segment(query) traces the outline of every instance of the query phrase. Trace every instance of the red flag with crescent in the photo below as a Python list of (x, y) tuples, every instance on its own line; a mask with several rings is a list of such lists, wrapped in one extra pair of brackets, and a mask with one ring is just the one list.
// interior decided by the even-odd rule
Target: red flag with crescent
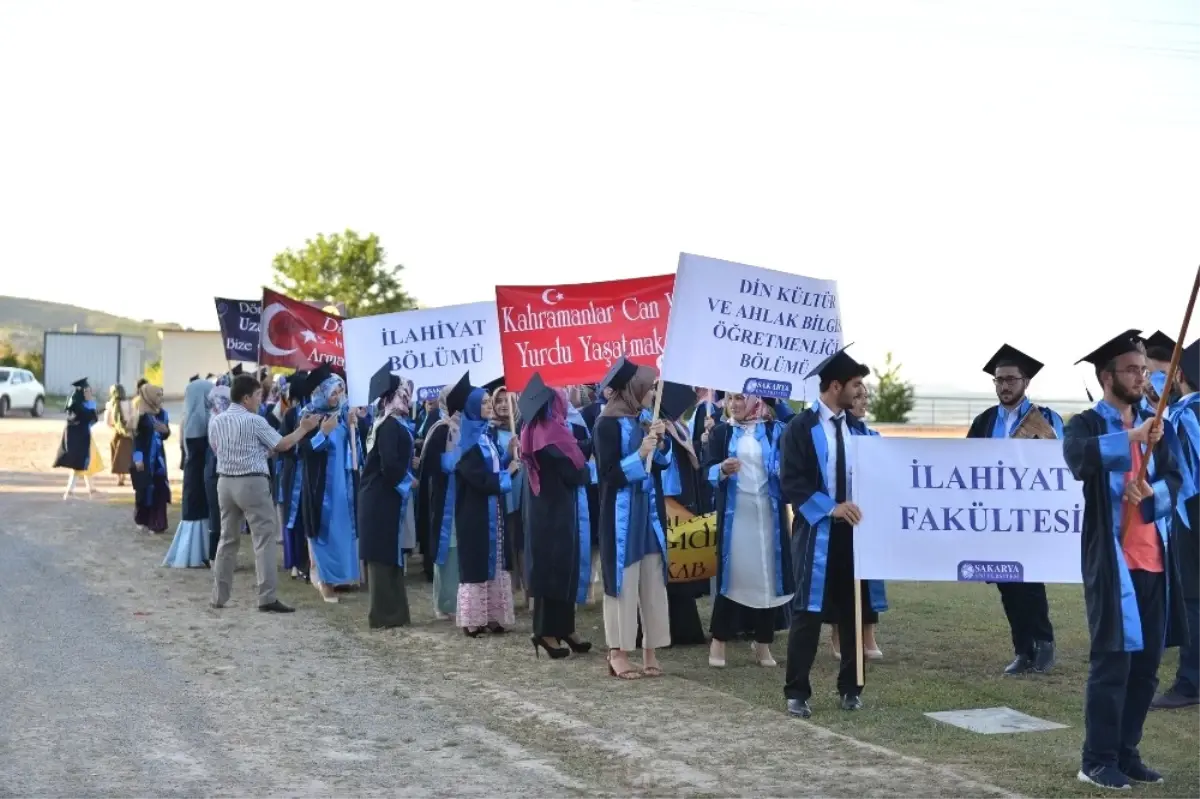
[(299, 369), (311, 368), (323, 362), (340, 375), (345, 375), (344, 343), (341, 318), (301, 301), (295, 300), (265, 287), (263, 291), (259, 359), (260, 365), (288, 367)]
[(673, 295), (675, 275), (589, 283), (548, 286), (496, 286), (496, 293), (506, 388), (521, 392), (534, 372), (538, 372), (548, 385), (563, 387), (600, 381), (614, 361), (624, 355), (637, 364), (659, 367)]

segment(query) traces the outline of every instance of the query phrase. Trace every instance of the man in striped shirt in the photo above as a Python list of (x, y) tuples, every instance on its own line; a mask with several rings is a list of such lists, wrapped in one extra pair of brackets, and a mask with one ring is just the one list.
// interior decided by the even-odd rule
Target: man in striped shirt
[(276, 599), (276, 555), (275, 544), (277, 520), (268, 477), (268, 456), (290, 450), (322, 421), (319, 415), (311, 415), (300, 421), (296, 431), (285, 437), (280, 436), (258, 412), (262, 399), (262, 387), (258, 380), (249, 375), (237, 375), (231, 386), (229, 407), (209, 422), (208, 439), (217, 459), (218, 497), (221, 515), (221, 536), (213, 569), (214, 583), (211, 607), (222, 608), (229, 601), (243, 520), (249, 523), (254, 549), (259, 611), (290, 614), (294, 609)]

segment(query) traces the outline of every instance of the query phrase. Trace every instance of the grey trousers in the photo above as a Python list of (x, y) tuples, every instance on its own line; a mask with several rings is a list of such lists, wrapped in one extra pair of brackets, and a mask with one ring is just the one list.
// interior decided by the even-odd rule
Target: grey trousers
[(275, 540), (277, 536), (277, 517), (267, 476), (245, 476), (237, 477), (219, 476), (217, 489), (221, 516), (221, 536), (213, 566), (214, 578), (212, 601), (216, 606), (223, 606), (230, 598), (243, 521), (248, 522), (254, 551), (258, 601), (260, 607), (276, 601), (277, 557)]

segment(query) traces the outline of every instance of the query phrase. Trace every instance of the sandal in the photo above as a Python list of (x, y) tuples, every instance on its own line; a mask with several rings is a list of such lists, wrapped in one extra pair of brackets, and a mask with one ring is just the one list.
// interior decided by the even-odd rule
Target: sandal
[(664, 672), (662, 668), (658, 666), (647, 666), (642, 669), (643, 675), (648, 678), (664, 677)]
[(628, 670), (618, 673), (614, 667), (610, 657), (607, 662), (610, 676), (622, 680), (630, 681), (640, 679), (645, 675), (635, 667), (631, 666)]

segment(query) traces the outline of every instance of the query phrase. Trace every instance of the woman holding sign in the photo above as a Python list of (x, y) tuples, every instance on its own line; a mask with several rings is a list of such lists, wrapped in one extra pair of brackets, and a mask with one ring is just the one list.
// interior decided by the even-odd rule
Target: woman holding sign
[[(662, 421), (656, 421), (644, 434), (638, 419), (644, 404), (654, 389), (657, 374), (651, 367), (637, 366), (623, 357), (614, 364), (600, 386), (613, 391), (596, 424), (594, 438), (599, 484), (600, 515), (599, 532), (605, 594), (603, 605), (610, 674), (622, 680), (662, 676), (654, 651), (670, 644), (667, 592), (667, 566), (664, 524), (658, 510), (656, 477), (669, 463), (671, 452)], [(629, 662), (629, 654), (635, 647), (640, 613), (643, 629), (643, 667), (640, 672)], [(645, 464), (654, 456), (649, 471)]]
[(726, 642), (736, 638), (742, 629), (752, 629), (755, 637), (755, 659), (761, 667), (776, 667), (769, 648), (775, 637), (777, 610), (792, 599), (794, 584), (784, 502), (780, 501), (779, 474), (780, 457), (779, 444), (785, 425), (763, 419), (765, 407), (761, 397), (734, 393), (727, 398), (731, 419), (714, 427), (709, 437), (707, 475), (716, 492), (717, 552), (717, 595), (713, 603), (709, 665), (720, 668), (725, 666)]

